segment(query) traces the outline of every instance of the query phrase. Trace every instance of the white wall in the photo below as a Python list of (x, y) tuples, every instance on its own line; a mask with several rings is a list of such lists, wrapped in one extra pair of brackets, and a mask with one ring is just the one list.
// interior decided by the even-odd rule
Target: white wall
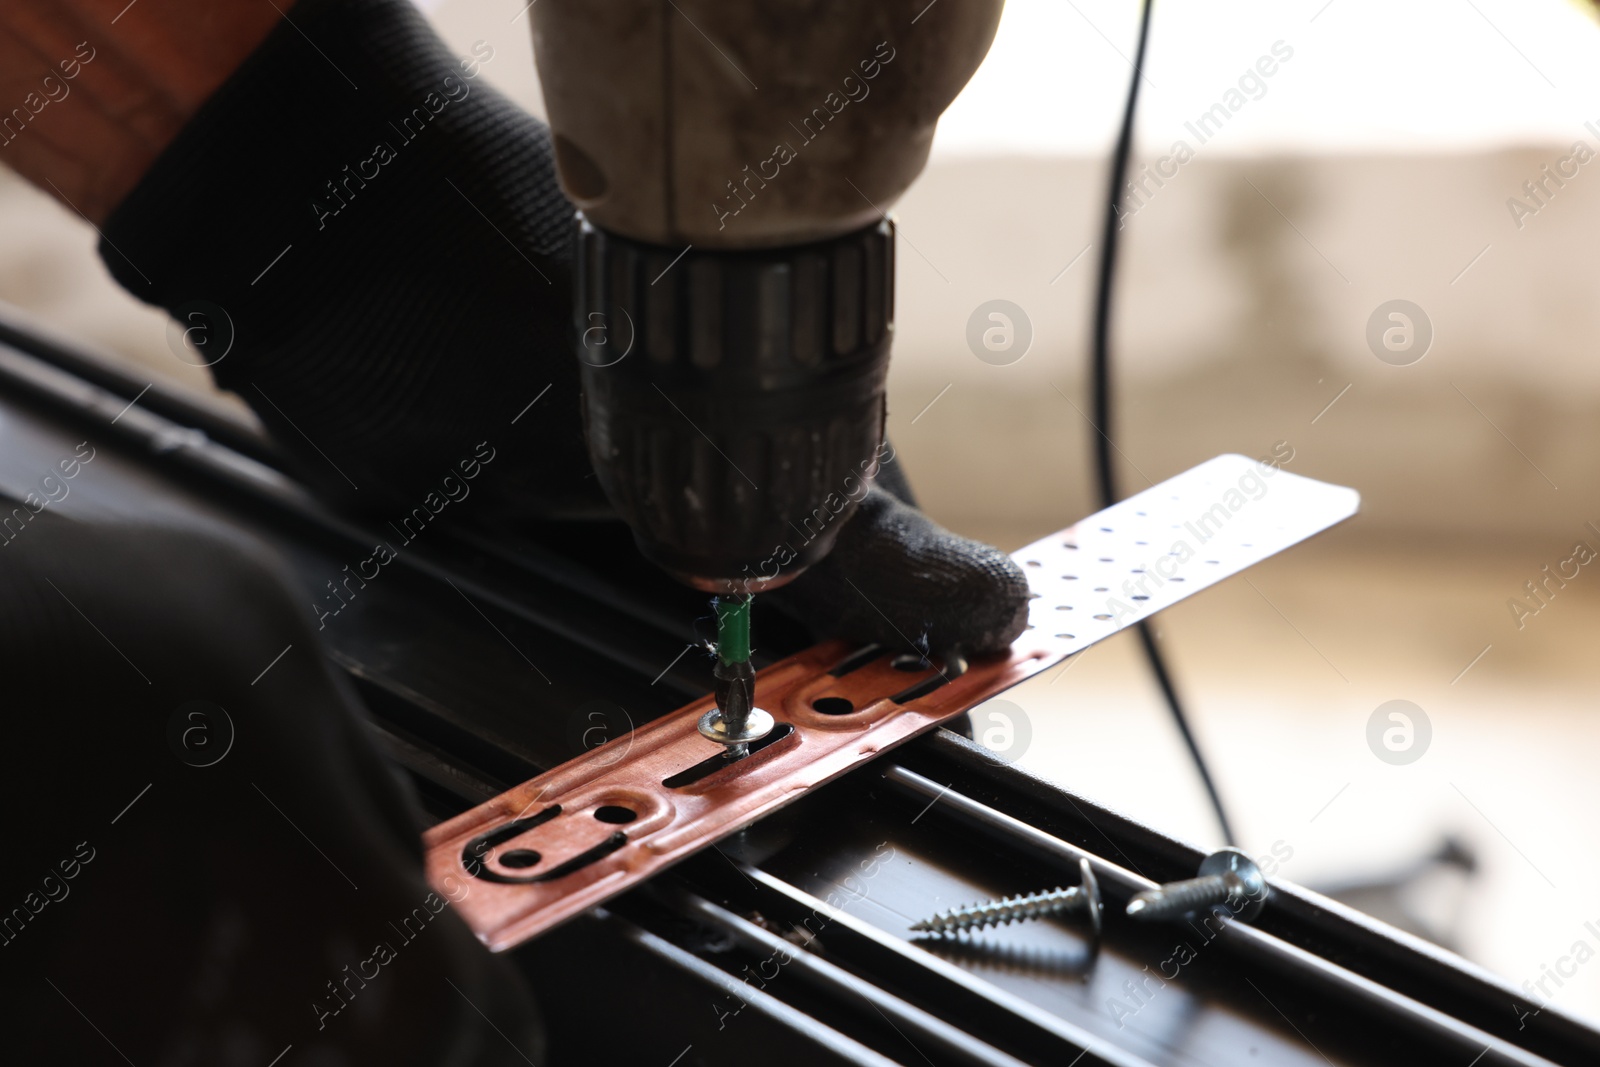
[[(1368, 494), (1363, 527), (1444, 535), (1538, 536), (1589, 517), (1579, 505), (1597, 489), (1600, 308), (1600, 265), (1590, 251), (1600, 224), (1600, 163), (1590, 163), (1518, 230), (1504, 202), (1565, 150), (1552, 147), (1454, 155), (1195, 159), (1128, 222), (1114, 338), (1121, 418), (1114, 436), (1128, 463), (1157, 480), (1221, 450), (1262, 453), (1276, 440), (1289, 440), (1299, 452), (1296, 469), (1350, 482)], [(958, 523), (1018, 522), (1041, 533), (1083, 510), (1089, 427), (1058, 389), (1087, 413), (1083, 381), (1104, 169), (1100, 161), (1023, 158), (939, 160), (901, 206), (900, 303), (891, 428), (933, 510)], [(1435, 328), (1433, 345), (1421, 362), (1400, 368), (1379, 362), (1365, 341), (1366, 322), (1379, 303), (1402, 297), (1421, 305)], [(972, 355), (964, 334), (969, 314), (993, 297), (1014, 301), (1033, 321), (1034, 345), (1019, 363), (992, 367)], [(1091, 242), (1096, 246), (1055, 282), (1060, 270)], [(947, 384), (952, 386), (926, 414), (917, 415)], [(1146, 483), (1127, 468), (1130, 489)]]

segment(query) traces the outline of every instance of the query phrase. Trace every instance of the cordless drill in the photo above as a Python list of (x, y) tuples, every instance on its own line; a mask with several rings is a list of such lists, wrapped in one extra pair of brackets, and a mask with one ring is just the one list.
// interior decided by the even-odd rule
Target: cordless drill
[(886, 378), (893, 326), (894, 230), (885, 213), (924, 167), (938, 117), (978, 66), (992, 41), (1003, 0), (776, 0), (739, 4), (701, 0), (542, 0), (530, 9), (536, 55), (563, 189), (579, 207), (575, 324), (589, 454), (601, 486), (629, 527), (642, 554), (681, 580), (721, 598), (719, 654), (717, 704), (728, 713), (718, 740), (741, 753), (754, 683), (727, 626), (748, 626), (748, 596), (781, 586), (827, 555), (877, 470), (884, 439)]

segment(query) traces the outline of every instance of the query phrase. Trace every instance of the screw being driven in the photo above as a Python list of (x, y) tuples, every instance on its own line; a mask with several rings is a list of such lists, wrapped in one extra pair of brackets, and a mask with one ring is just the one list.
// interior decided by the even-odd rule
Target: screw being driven
[(1177, 919), (1220, 905), (1227, 905), (1235, 917), (1248, 921), (1258, 915), (1264, 903), (1268, 888), (1263, 874), (1253, 859), (1239, 849), (1228, 847), (1211, 854), (1200, 865), (1198, 877), (1170, 883), (1134, 894), (1125, 911), (1131, 917), (1143, 920)]
[(942, 934), (953, 934), (961, 931), (1033, 920), (1048, 916), (1082, 912), (1086, 913), (1096, 939), (1100, 933), (1102, 905), (1097, 882), (1087, 859), (1080, 859), (1081, 885), (1065, 889), (1059, 888), (1020, 896), (982, 902), (947, 911), (916, 923), (911, 927), (911, 931)]
[(713, 602), (718, 622), (717, 662), (713, 670), (715, 706), (700, 718), (697, 729), (703, 736), (722, 745), (733, 760), (748, 756), (750, 744), (769, 735), (775, 727), (775, 720), (768, 712), (754, 706), (755, 671), (750, 662), (750, 595), (719, 598)]
[(748, 662), (729, 664), (719, 662), (714, 668), (716, 706), (702, 716), (698, 724), (698, 731), (708, 739), (723, 745), (734, 759), (748, 755), (750, 743), (766, 737), (775, 727), (775, 719), (765, 710), (753, 706), (754, 670)]

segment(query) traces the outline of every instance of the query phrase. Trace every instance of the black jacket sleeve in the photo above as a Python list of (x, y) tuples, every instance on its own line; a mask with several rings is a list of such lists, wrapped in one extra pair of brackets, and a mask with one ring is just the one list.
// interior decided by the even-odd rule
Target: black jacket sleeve
[(571, 206), (558, 190), (547, 128), (491, 90), (482, 74), (495, 52), (481, 41), (467, 56), (453, 56), (406, 0), (302, 0), (183, 131), (106, 223), (100, 254), (120, 284), (142, 299), (166, 308), (189, 330), (220, 386), (238, 393), (299, 462), (301, 474), (326, 496), (379, 513), (413, 507), (482, 442), (512, 461), (497, 463), (484, 495), (551, 504), (595, 496), (581, 435), (575, 362), (569, 354)]
[[(189, 531), (68, 521), (46, 512), (0, 547), (0, 660), (9, 767), (0, 781), (0, 802), (13, 814), (0, 879), (0, 958), (5, 961), (6, 1063), (264, 1064), (292, 1044), (291, 1063), (517, 1067), (541, 1056), (542, 1025), (516, 970), (487, 952), (423, 877), (414, 801), (375, 749), (351, 685), (323, 657), (291, 576), (256, 545)], [(458, 900), (472, 889), (463, 884), (444, 891)]]

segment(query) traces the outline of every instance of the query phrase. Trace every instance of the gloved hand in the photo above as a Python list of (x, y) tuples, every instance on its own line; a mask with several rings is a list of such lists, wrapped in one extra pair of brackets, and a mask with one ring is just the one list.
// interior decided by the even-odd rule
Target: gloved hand
[[(405, 0), (302, 0), (182, 130), (105, 224), (101, 254), (121, 285), (191, 325), (219, 385), (238, 393), (300, 463), (302, 475), (326, 497), (384, 520), (412, 512), (482, 443), (496, 455), (491, 472), (472, 485), (479, 516), (574, 515), (602, 507), (582, 435), (571, 329), (572, 210), (556, 182), (547, 129), (492, 91), (480, 76), (495, 51), (482, 43), (465, 57), (452, 56)], [(844, 529), (832, 557), (774, 596), (818, 633), (941, 651), (956, 645), (975, 653), (1005, 647), (1025, 626), (1027, 587), (1022, 574), (1001, 552), (947, 533), (915, 509), (900, 477), (901, 500), (875, 488)]]

